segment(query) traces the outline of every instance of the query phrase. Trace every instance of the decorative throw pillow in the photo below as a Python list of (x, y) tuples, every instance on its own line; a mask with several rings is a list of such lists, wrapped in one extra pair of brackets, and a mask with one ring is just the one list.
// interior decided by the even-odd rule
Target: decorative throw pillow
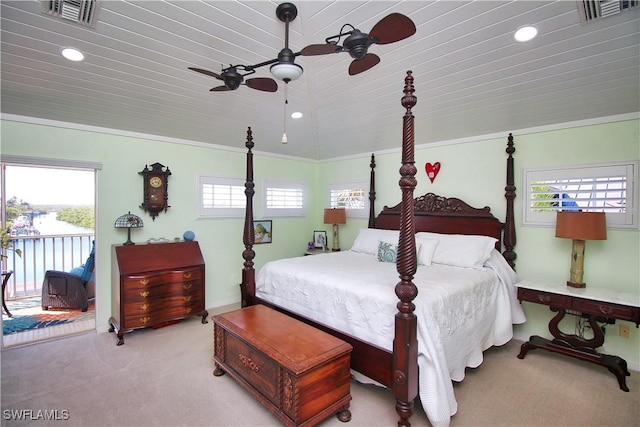
[(386, 262), (395, 263), (397, 259), (397, 245), (388, 242), (380, 241), (378, 243), (377, 259), (381, 262)]
[[(383, 241), (379, 241), (377, 255), (378, 261), (396, 263), (397, 259), (398, 251), (398, 246), (394, 243), (387, 242)], [(421, 248), (421, 244), (416, 241), (416, 253), (420, 254)]]
[(399, 235), (399, 231), (395, 230), (386, 230), (366, 228), (360, 229), (358, 234), (351, 249), (351, 251), (376, 255), (378, 250), (378, 242), (381, 240), (392, 242), (393, 241), (398, 241)]
[(476, 268), (481, 268), (491, 255), (491, 250), (494, 249), (497, 239), (486, 236), (474, 235), (444, 234), (425, 232), (418, 232), (415, 237), (423, 239), (433, 239), (438, 241), (432, 260), (433, 264), (442, 264), (459, 267)]

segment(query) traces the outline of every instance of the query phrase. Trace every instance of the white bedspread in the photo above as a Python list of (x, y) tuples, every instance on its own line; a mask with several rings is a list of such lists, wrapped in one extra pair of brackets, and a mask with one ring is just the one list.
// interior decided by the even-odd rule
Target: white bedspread
[[(483, 359), (482, 352), (491, 346), (506, 344), (513, 336), (512, 325), (524, 322), (525, 317), (516, 297), (515, 283), (518, 278), (496, 250), (483, 269), (458, 268), (443, 265), (419, 266), (413, 281), (418, 288), (415, 313), (418, 320), (418, 355), (420, 400), (433, 426), (446, 426), (458, 409), (451, 380), (460, 381), (465, 377), (465, 367), (478, 367)], [(400, 279), (394, 263), (379, 262), (374, 255), (347, 251), (280, 260), (267, 263), (258, 273), (256, 293), (258, 297), (391, 351), (393, 346), (394, 322), (397, 299), (393, 289)]]

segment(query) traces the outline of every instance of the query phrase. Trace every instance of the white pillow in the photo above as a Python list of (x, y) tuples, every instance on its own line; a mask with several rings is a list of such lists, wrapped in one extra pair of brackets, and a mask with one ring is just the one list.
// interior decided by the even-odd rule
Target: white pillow
[(399, 239), (399, 230), (386, 230), (367, 228), (360, 229), (358, 234), (351, 249), (352, 251), (357, 252), (365, 253), (373, 255), (377, 255), (378, 247), (378, 242), (381, 240), (390, 242), (395, 241), (396, 246)]
[(475, 268), (479, 268), (483, 266), (484, 262), (488, 260), (491, 254), (491, 250), (495, 248), (496, 239), (488, 236), (452, 234), (444, 234), (425, 232), (418, 232), (415, 237), (438, 241), (432, 260), (433, 264), (442, 264), (459, 267)]
[(432, 264), (432, 260), (438, 244), (438, 240), (432, 239), (428, 239), (416, 237), (416, 246), (420, 245), (419, 246), (417, 258), (417, 264), (420, 265), (430, 266)]

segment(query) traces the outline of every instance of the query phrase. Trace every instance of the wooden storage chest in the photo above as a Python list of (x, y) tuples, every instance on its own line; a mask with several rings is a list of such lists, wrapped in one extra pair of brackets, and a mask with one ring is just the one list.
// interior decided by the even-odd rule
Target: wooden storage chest
[(348, 421), (352, 418), (349, 409), (350, 399), (350, 361), (351, 345), (343, 341), (265, 306), (257, 305), (214, 316), (214, 361), (216, 365), (214, 375), (219, 376), (227, 372), (287, 426), (313, 426), (336, 412), (341, 421)]

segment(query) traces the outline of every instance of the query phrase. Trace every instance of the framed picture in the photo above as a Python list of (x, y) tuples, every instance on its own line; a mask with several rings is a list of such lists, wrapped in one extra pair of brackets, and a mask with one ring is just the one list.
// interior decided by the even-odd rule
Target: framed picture
[(254, 244), (272, 243), (272, 220), (259, 220), (254, 222)]
[(327, 232), (325, 231), (314, 231), (313, 238), (315, 248), (323, 249), (328, 246), (327, 245)]

